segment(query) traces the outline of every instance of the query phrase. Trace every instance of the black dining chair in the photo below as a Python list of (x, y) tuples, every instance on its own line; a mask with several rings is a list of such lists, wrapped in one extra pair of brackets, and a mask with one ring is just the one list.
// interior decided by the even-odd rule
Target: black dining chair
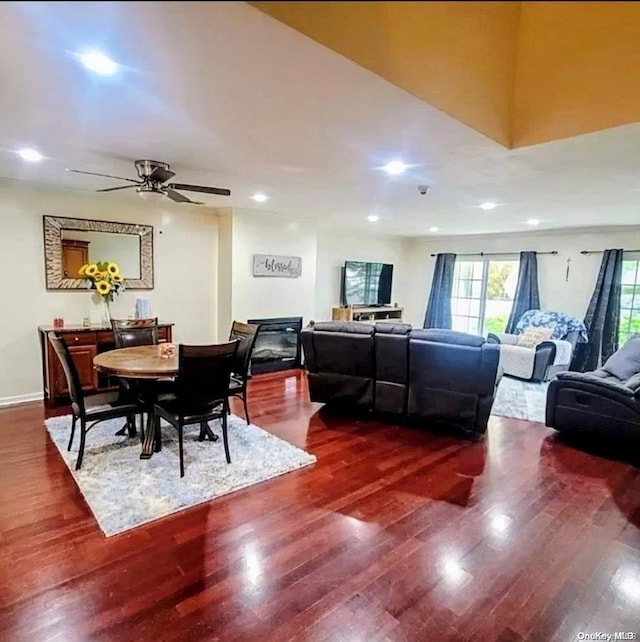
[(161, 444), (160, 420), (164, 419), (178, 430), (180, 469), (180, 477), (184, 477), (183, 432), (185, 426), (195, 424), (203, 425), (214, 419), (221, 420), (223, 441), (227, 463), (231, 463), (228, 441), (227, 426), (229, 387), (230, 378), (236, 357), (239, 342), (235, 340), (228, 343), (215, 345), (195, 346), (180, 344), (178, 349), (179, 363), (179, 372), (176, 382), (175, 396), (160, 398), (154, 406), (155, 429), (157, 449)]
[(258, 332), (260, 326), (234, 321), (230, 333), (229, 340), (239, 340), (239, 345), (234, 365), (232, 371), (229, 390), (231, 396), (237, 396), (243, 401), (246, 423), (250, 424), (250, 419), (248, 410), (247, 391), (251, 358)]
[[(143, 318), (141, 319), (112, 319), (111, 322), (116, 350), (117, 349), (158, 344), (158, 318)], [(120, 392), (123, 400), (138, 403), (142, 412), (147, 412), (151, 417), (152, 411), (152, 406), (158, 396), (165, 394), (171, 394), (173, 390), (173, 381), (167, 380), (140, 381), (129, 378), (119, 378)], [(128, 430), (130, 436), (136, 436), (136, 427), (127, 423), (115, 435), (122, 435)], [(147, 429), (151, 429), (151, 421), (149, 420)]]
[(158, 322), (157, 318), (148, 318), (146, 319), (112, 319), (111, 323), (114, 336), (115, 344), (116, 348), (121, 348), (134, 347), (146, 345), (154, 345), (158, 343)]
[(72, 421), (71, 432), (67, 450), (70, 451), (73, 443), (77, 421), (80, 421), (80, 444), (75, 469), (79, 470), (82, 464), (85, 446), (86, 433), (98, 423), (111, 419), (125, 417), (129, 423), (135, 425), (135, 415), (140, 411), (137, 404), (123, 401), (118, 393), (103, 393), (87, 396), (83, 392), (76, 367), (65, 341), (53, 333), (49, 333), (49, 340), (62, 366), (68, 386), (72, 410)]

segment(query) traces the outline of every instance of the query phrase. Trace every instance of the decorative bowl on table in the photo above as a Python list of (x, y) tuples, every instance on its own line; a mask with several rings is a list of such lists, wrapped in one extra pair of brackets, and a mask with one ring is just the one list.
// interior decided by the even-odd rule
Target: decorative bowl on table
[(160, 346), (160, 357), (165, 359), (169, 359), (175, 357), (176, 353), (176, 345), (172, 343), (161, 343)]

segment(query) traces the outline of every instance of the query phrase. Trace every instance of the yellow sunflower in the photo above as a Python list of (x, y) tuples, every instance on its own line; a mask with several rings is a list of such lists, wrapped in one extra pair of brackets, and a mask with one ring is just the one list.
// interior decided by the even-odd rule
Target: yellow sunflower
[(116, 275), (112, 275), (112, 281), (116, 283), (122, 283), (124, 279), (123, 279), (122, 275), (118, 274), (114, 274)]
[(80, 276), (84, 276), (85, 274), (85, 272), (88, 266), (88, 264), (84, 264), (79, 268), (78, 273)]
[(96, 282), (96, 288), (97, 292), (101, 295), (105, 295), (109, 293), (111, 291), (111, 287), (109, 283), (105, 280), (101, 280)]
[(98, 271), (98, 268), (96, 264), (89, 264), (85, 269), (84, 274), (87, 276), (92, 277), (96, 275)]
[(117, 263), (111, 262), (109, 262), (107, 268), (108, 273), (113, 276), (115, 275), (119, 275), (120, 273), (120, 269)]

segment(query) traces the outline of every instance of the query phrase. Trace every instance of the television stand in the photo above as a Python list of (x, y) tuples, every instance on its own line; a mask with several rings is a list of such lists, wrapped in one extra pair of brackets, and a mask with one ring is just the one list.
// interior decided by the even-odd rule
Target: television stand
[(382, 322), (402, 322), (403, 308), (392, 306), (350, 306), (346, 307), (336, 307), (332, 308), (332, 321), (351, 321), (371, 323)]

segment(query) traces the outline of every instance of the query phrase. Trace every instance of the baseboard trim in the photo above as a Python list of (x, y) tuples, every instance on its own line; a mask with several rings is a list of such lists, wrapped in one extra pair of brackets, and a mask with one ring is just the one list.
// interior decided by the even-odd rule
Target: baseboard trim
[(44, 397), (42, 391), (37, 393), (33, 393), (22, 395), (13, 396), (5, 397), (0, 397), (0, 407), (5, 407), (23, 404), (43, 400)]

